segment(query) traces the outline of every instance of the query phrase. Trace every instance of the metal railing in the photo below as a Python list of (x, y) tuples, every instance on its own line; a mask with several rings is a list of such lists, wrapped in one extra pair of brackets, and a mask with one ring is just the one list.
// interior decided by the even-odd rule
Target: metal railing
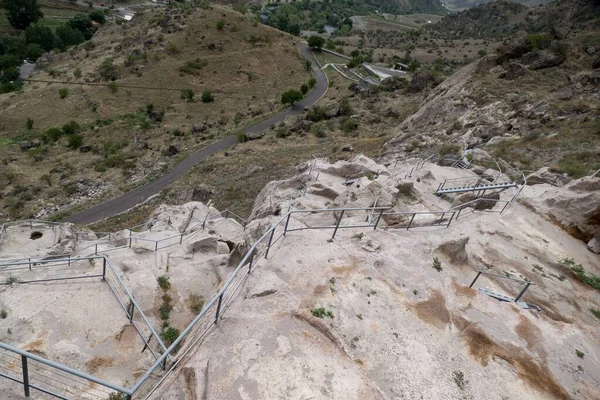
[[(158, 344), (160, 348), (154, 346), (151, 350), (156, 357), (156, 361), (133, 387), (129, 389), (118, 386), (81, 372), (5, 344), (0, 343), (0, 356), (7, 360), (7, 364), (0, 363), (0, 375), (22, 385), (27, 396), (31, 388), (58, 398), (68, 399), (81, 397), (75, 387), (91, 387), (102, 394), (89, 393), (89, 397), (106, 399), (111, 390), (121, 393), (128, 399), (147, 399), (187, 356), (213, 325), (218, 324), (219, 318), (231, 303), (252, 270), (262, 258), (266, 259), (271, 248), (289, 232), (311, 229), (333, 229), (332, 240), (336, 235), (339, 229), (368, 227), (376, 229), (386, 207), (370, 208), (346, 208), (311, 210), (291, 210), (270, 227), (252, 246), (227, 281), (193, 321), (167, 349), (145, 317), (135, 300), (116, 273), (107, 256), (41, 260), (12, 261), (0, 263), (9, 274), (17, 268), (25, 269), (24, 273), (53, 265), (70, 267), (87, 260), (102, 260), (102, 272), (90, 272), (76, 276), (65, 276), (43, 277), (37, 280), (28, 279), (20, 283), (42, 281), (101, 277), (106, 281), (128, 317), (146, 344), (145, 348)], [(317, 214), (328, 214), (331, 223), (312, 225), (301, 220)], [(30, 366), (37, 362), (46, 368), (46, 380), (39, 380)], [(373, 222), (362, 222), (365, 214), (374, 210), (379, 213)], [(342, 224), (343, 219), (350, 214), (362, 214), (363, 218), (353, 218), (349, 223)], [(148, 331), (143, 330), (135, 319), (139, 316), (148, 325)], [(63, 388), (54, 387), (61, 376), (67, 380)], [(22, 361), (20, 368), (13, 368), (10, 360)]]
[[(148, 349), (156, 360), (168, 350), (146, 317), (141, 308), (123, 282), (106, 256), (61, 259), (0, 262), (0, 285), (37, 283), (58, 281), (101, 278), (115, 297), (130, 323), (136, 330), (144, 343), (142, 352)], [(81, 398), (79, 397), (107, 399), (109, 389), (128, 395), (127, 389), (58, 363), (53, 362), (0, 342), (0, 376), (23, 384), (25, 396), (29, 396), (30, 388), (58, 398)], [(21, 359), (21, 369), (13, 368), (14, 360)]]
[[(455, 210), (448, 210), (444, 211), (434, 211), (412, 212), (385, 212), (381, 213), (381, 218), (383, 218), (386, 223), (386, 229), (406, 229), (426, 227), (449, 227), (452, 221), (456, 219), (455, 217), (457, 213)], [(396, 217), (396, 221), (392, 224), (386, 221), (388, 216), (392, 216)], [(369, 216), (369, 220), (378, 217), (380, 213), (371, 213)]]
[(523, 284), (523, 286), (515, 298), (510, 297), (491, 292), (489, 290), (479, 289), (482, 292), (500, 300), (505, 301), (518, 302), (533, 283), (530, 281), (519, 279), (514, 278), (508, 275), (505, 276), (481, 270), (477, 270), (477, 275), (468, 287), (473, 288), (473, 287), (482, 274), (484, 275), (511, 281)]

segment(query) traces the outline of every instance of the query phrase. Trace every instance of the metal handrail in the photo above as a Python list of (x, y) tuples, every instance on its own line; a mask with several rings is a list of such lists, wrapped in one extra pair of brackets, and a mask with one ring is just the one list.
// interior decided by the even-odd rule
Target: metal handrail
[(66, 372), (76, 376), (109, 388), (122, 393), (128, 393), (127, 389), (103, 380), (83, 372), (71, 368), (62, 364), (45, 359), (36, 355), (1, 342), (0, 343), (0, 348), (10, 351), (35, 361)]

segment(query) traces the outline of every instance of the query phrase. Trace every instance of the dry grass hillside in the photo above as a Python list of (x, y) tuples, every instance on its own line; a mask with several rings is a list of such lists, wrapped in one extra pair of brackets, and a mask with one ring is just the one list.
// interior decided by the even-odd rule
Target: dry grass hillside
[[(0, 216), (16, 218), (39, 214), (44, 216), (89, 199), (115, 195), (156, 176), (189, 152), (219, 137), (233, 132), (278, 110), (281, 93), (307, 82), (310, 76), (291, 36), (254, 22), (249, 17), (223, 7), (187, 10), (173, 9), (156, 9), (137, 16), (130, 23), (105, 25), (90, 41), (61, 54), (50, 54), (39, 59), (42, 70), (32, 75), (31, 80), (62, 83), (29, 82), (20, 93), (0, 95), (0, 188)], [(62, 134), (48, 129), (60, 128), (74, 120), (76, 135), (63, 135), (55, 143), (53, 138)], [(184, 90), (195, 93), (193, 101), (181, 98)], [(202, 100), (203, 91), (211, 91), (213, 98), (207, 96)], [(68, 141), (80, 134), (80, 140)], [(31, 142), (22, 149), (23, 142)]]

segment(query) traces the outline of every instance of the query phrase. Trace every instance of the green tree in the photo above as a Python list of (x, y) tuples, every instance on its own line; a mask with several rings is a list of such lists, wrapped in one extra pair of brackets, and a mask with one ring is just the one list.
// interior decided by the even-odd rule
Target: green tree
[(308, 91), (308, 86), (306, 84), (302, 84), (304, 85), (301, 85), (300, 90), (303, 95), (305, 95)]
[(0, 6), (6, 10), (6, 16), (10, 24), (16, 29), (23, 30), (43, 17), (43, 14), (37, 1), (38, 0), (0, 0)]
[(25, 58), (29, 59), (36, 60), (45, 52), (44, 50), (39, 44), (35, 43), (30, 43), (32, 44), (28, 44), (25, 50)]
[(78, 14), (71, 18), (68, 23), (72, 28), (77, 30), (81, 32), (86, 40), (90, 40), (95, 32), (95, 27), (93, 26), (91, 17), (87, 14)]
[(94, 10), (89, 13), (89, 16), (91, 20), (101, 24), (103, 24), (106, 22), (106, 18), (104, 12), (101, 10)]
[(64, 47), (79, 44), (85, 41), (85, 37), (79, 30), (75, 29), (69, 25), (64, 24), (57, 27), (56, 32), (56, 37), (60, 40), (59, 47), (61, 47), (60, 44)]
[(303, 97), (302, 93), (299, 91), (294, 89), (290, 89), (282, 94), (281, 102), (285, 105), (285, 104), (289, 104), (293, 105), (298, 101), (300, 101)]
[(38, 25), (30, 25), (25, 32), (25, 39), (27, 44), (37, 44), (41, 46), (45, 51), (50, 51), (54, 48), (55, 44), (55, 37), (51, 29), (47, 27)]
[(312, 48), (316, 50), (321, 51), (323, 46), (325, 45), (325, 39), (319, 36), (313, 35), (308, 40), (308, 45)]

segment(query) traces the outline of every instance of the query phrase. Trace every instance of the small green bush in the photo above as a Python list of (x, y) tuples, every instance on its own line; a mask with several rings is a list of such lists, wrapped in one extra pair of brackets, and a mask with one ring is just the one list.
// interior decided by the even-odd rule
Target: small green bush
[(317, 82), (315, 78), (313, 77), (311, 77), (308, 81), (308, 87), (312, 89), (316, 84)]
[(302, 84), (300, 88), (301, 93), (304, 95), (306, 95), (308, 91), (308, 86), (306, 84)]
[(68, 123), (64, 125), (63, 124), (62, 130), (64, 134), (71, 135), (79, 132), (81, 128), (79, 124), (75, 121), (74, 122), (73, 120)]
[(26, 122), (26, 129), (28, 130), (32, 130), (34, 125), (34, 121), (32, 119), (28, 118)]
[(165, 275), (164, 275), (157, 277), (157, 282), (159, 287), (164, 291), (166, 291), (170, 289), (171, 288), (171, 284), (169, 280), (169, 277)]
[(73, 73), (75, 78), (80, 78), (82, 76), (82, 72), (80, 68), (76, 68)]
[(63, 99), (67, 97), (69, 92), (68, 89), (64, 88), (60, 89), (59, 89), (58, 93), (60, 98)]
[(207, 103), (215, 101), (214, 100), (214, 95), (208, 90), (204, 90), (206, 91), (203, 91), (201, 99), (203, 103)]
[(195, 94), (193, 90), (189, 89), (184, 89), (186, 90), (182, 90), (181, 94), (181, 98), (186, 101), (189, 102), (193, 102), (194, 100)]
[(219, 20), (216, 25), (216, 26), (219, 31), (223, 29), (225, 25), (225, 21), (223, 20)]
[(432, 268), (439, 272), (440, 272), (443, 270), (442, 265), (438, 257), (434, 257), (433, 260)]
[(199, 74), (200, 70), (208, 64), (208, 62), (201, 60), (198, 58), (194, 59), (196, 60), (190, 60), (186, 62), (183, 66), (179, 67), (179, 72), (186, 74), (196, 75)]
[(334, 317), (333, 313), (332, 312), (321, 307), (322, 308), (316, 308), (312, 310), (311, 311), (312, 315), (318, 318), (321, 318), (328, 317), (333, 319)]
[(595, 317), (599, 319), (600, 319), (600, 310), (594, 309), (595, 308), (590, 308), (590, 310)]
[(169, 346), (174, 343), (177, 338), (178, 338), (180, 334), (179, 330), (173, 327), (168, 327), (161, 332), (161, 336), (166, 346)]
[(108, 85), (108, 87), (112, 93), (117, 93), (118, 91), (119, 86), (118, 85), (116, 82), (110, 82)]
[(575, 352), (577, 356), (577, 357), (582, 358), (584, 358), (585, 354), (585, 353), (581, 351), (576, 349)]
[(199, 314), (201, 311), (204, 305), (204, 299), (201, 295), (195, 294), (190, 294), (188, 297), (188, 305), (190, 310), (195, 314)]
[(342, 124), (342, 129), (345, 133), (349, 133), (354, 131), (358, 129), (358, 122), (350, 118), (346, 118)]
[(247, 141), (247, 137), (245, 133), (242, 131), (238, 132), (237, 131), (236, 135), (238, 143), (243, 143)]
[(166, 48), (167, 53), (174, 55), (180, 53), (180, 50), (175, 43), (169, 43)]
[(6, 319), (8, 315), (8, 313), (5, 309), (1, 309), (0, 312), (0, 319)]
[(71, 148), (72, 149), (77, 149), (83, 145), (83, 136), (79, 134), (74, 134), (69, 136), (68, 141), (67, 147)]
[(525, 42), (527, 46), (530, 51), (535, 50), (548, 48), (551, 43), (551, 37), (545, 34), (531, 33), (533, 34), (528, 34), (525, 38)]

